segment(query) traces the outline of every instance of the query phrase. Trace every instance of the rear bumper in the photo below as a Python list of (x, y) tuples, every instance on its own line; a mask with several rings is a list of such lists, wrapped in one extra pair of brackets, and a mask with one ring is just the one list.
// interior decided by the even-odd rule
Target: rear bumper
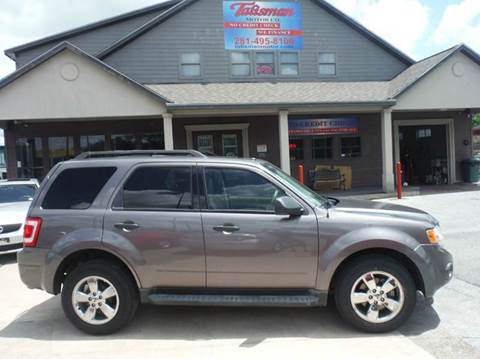
[(420, 245), (414, 250), (426, 261), (422, 272), (425, 289), (425, 293), (424, 294), (428, 302), (432, 302), (433, 296), (437, 290), (449, 282), (453, 276), (453, 258), (450, 252), (449, 252), (444, 248), (439, 245)]
[(53, 294), (53, 277), (48, 271), (48, 258), (49, 250), (38, 248), (24, 248), (17, 254), (19, 272), (22, 281), (29, 289), (42, 289)]

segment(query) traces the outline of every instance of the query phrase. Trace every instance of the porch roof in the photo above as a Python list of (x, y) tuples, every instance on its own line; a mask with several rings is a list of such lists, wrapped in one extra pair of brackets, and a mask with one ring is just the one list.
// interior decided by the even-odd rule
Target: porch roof
[(229, 105), (234, 106), (265, 105), (284, 105), (297, 104), (301, 105), (316, 104), (350, 104), (363, 105), (380, 104), (391, 105), (395, 102), (388, 100), (389, 88), (389, 82), (284, 82), (282, 83), (224, 83), (196, 84), (151, 84), (146, 86), (150, 89), (168, 98), (172, 101), (167, 107), (193, 107)]

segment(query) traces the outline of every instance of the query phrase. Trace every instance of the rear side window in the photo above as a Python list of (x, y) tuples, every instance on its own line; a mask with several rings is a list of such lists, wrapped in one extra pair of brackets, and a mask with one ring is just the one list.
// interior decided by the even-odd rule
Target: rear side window
[(85, 209), (89, 208), (103, 187), (117, 169), (114, 167), (93, 167), (91, 168), (80, 168), (66, 169), (57, 176), (46, 195), (42, 204), (42, 209)]
[(133, 210), (192, 209), (192, 171), (190, 167), (159, 167), (144, 167), (136, 169), (127, 181), (123, 190), (123, 208)]

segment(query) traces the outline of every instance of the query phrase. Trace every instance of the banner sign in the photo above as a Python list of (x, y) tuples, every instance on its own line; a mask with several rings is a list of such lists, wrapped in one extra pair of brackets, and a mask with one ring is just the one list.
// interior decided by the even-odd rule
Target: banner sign
[(224, 29), (225, 49), (230, 50), (265, 49), (270, 49), (301, 50), (303, 47), (303, 33), (301, 17), (301, 9), (300, 0), (296, 0), (289, 2), (259, 1), (223, 1)]
[(349, 135), (358, 133), (358, 118), (335, 118), (333, 119), (304, 119), (294, 120), (296, 119), (289, 120), (289, 136), (302, 135), (338, 135), (342, 134)]

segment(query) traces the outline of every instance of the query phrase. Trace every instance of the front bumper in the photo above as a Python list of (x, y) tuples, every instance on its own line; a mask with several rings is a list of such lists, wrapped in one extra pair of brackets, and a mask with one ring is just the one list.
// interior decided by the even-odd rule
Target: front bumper
[(436, 291), (450, 281), (453, 276), (453, 257), (446, 249), (439, 245), (424, 244), (426, 245), (419, 245), (415, 250), (425, 261), (424, 267), (422, 271), (425, 292), (424, 293), (427, 302), (433, 302), (433, 296)]

